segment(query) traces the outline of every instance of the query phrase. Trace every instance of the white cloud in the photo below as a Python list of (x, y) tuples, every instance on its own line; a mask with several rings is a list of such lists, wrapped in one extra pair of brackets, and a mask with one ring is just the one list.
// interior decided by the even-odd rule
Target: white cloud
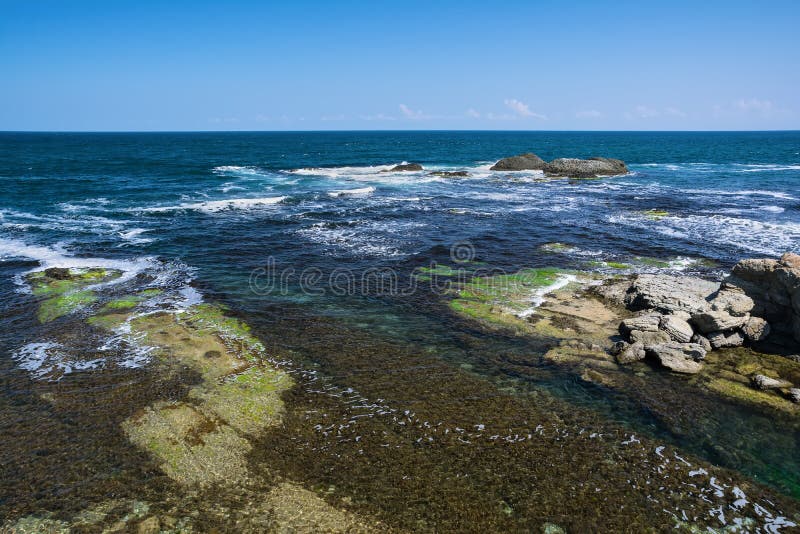
[(773, 109), (773, 103), (769, 100), (762, 100), (755, 98), (748, 99), (741, 99), (736, 101), (734, 105), (736, 109), (746, 112), (757, 112), (766, 114), (771, 112)]
[(600, 111), (594, 110), (587, 110), (583, 111), (579, 111), (575, 113), (575, 117), (581, 119), (594, 119), (603, 117), (603, 115)]
[(519, 117), (530, 117), (545, 120), (548, 118), (541, 114), (536, 113), (530, 110), (529, 105), (522, 102), (516, 99), (506, 99), (504, 102), (507, 107), (516, 113)]
[(490, 120), (514, 120), (518, 117), (515, 115), (505, 113), (503, 114), (497, 114), (490, 112), (486, 114), (486, 118)]
[(477, 119), (481, 117), (481, 114), (473, 108), (469, 108), (465, 113), (468, 117)]
[(375, 115), (363, 115), (359, 118), (366, 121), (392, 121), (396, 120), (396, 117), (383, 114), (384, 113), (380, 113)]
[(408, 106), (404, 104), (400, 104), (399, 108), (404, 118), (415, 120), (421, 120), (428, 119), (433, 118), (425, 114), (419, 110), (413, 110)]

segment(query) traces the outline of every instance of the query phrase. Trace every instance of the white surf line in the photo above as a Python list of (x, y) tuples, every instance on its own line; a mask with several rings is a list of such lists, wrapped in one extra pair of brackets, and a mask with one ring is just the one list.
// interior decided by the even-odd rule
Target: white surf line
[(527, 308), (516, 314), (517, 317), (524, 319), (534, 314), (536, 309), (544, 303), (546, 295), (564, 287), (570, 283), (577, 281), (577, 276), (570, 274), (562, 274), (552, 284), (536, 289), (531, 298), (531, 307)]

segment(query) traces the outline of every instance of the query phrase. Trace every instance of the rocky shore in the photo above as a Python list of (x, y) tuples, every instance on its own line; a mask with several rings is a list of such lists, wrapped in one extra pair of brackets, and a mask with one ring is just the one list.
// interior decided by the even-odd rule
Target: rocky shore
[(547, 162), (532, 152), (520, 155), (504, 158), (500, 160), (489, 169), (495, 171), (513, 171), (532, 170), (543, 171), (546, 177), (594, 178), (602, 176), (610, 176), (624, 174), (629, 171), (622, 160), (600, 157), (594, 157), (586, 159), (566, 158), (560, 158)]

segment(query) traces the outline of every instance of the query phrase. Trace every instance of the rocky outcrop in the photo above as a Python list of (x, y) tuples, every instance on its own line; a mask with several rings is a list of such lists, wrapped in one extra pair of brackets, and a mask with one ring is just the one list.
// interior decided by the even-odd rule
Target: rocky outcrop
[(406, 164), (400, 164), (395, 166), (387, 172), (407, 172), (422, 171), (423, 169), (422, 165), (417, 163), (410, 163)]
[(591, 178), (601, 176), (610, 176), (624, 174), (628, 172), (627, 168), (624, 162), (616, 159), (597, 157), (587, 159), (565, 158), (555, 159), (547, 164), (544, 169), (546, 175), (554, 177)]
[(533, 153), (526, 153), (521, 155), (504, 158), (498, 161), (490, 170), (497, 171), (509, 171), (538, 170), (543, 171), (546, 176), (555, 177), (590, 178), (623, 174), (627, 173), (628, 169), (622, 160), (600, 157), (594, 157), (586, 159), (568, 158), (554, 159), (548, 163)]
[(614, 350), (620, 364), (638, 360), (639, 352), (630, 348), (635, 344), (640, 345), (648, 355), (676, 372), (693, 372), (699, 366), (681, 361), (681, 357), (698, 362), (698, 353), (763, 341), (777, 330), (793, 336), (795, 341), (800, 342), (800, 256), (788, 253), (779, 260), (761, 259), (743, 260), (735, 266), (730, 276), (720, 283), (695, 277), (651, 274), (639, 275), (631, 281), (622, 298), (623, 305), (640, 314), (620, 322), (619, 330), (627, 344)]
[[(731, 276), (727, 278), (723, 284), (725, 288), (743, 293), (754, 302), (751, 314), (764, 319), (771, 330), (794, 338), (800, 344), (800, 254), (786, 253), (779, 260), (767, 259), (749, 259), (740, 261), (733, 269)], [(759, 334), (759, 332), (751, 328), (756, 325), (749, 324), (743, 330), (748, 337)], [(769, 331), (765, 334), (761, 330), (760, 335), (768, 335)]]
[(495, 171), (510, 171), (533, 170), (544, 170), (547, 164), (546, 162), (536, 155), (532, 153), (527, 153), (519, 155), (505, 158), (500, 160), (493, 166), (489, 169)]

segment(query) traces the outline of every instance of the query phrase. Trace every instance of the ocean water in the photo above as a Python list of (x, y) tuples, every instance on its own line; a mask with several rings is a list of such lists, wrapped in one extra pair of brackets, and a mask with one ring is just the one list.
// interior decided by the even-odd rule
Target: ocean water
[[(743, 257), (776, 257), (787, 251), (800, 252), (800, 133), (404, 132), (166, 133), (96, 134), (0, 133), (0, 372), (2, 404), (0, 517), (78, 508), (110, 492), (135, 495), (145, 491), (141, 471), (147, 461), (121, 437), (118, 423), (135, 409), (166, 393), (180, 399), (181, 384), (162, 384), (148, 374), (149, 358), (121, 345), (113, 357), (97, 349), (115, 340), (96, 340), (77, 350), (35, 321), (35, 303), (21, 278), (26, 272), (48, 266), (107, 266), (124, 270), (126, 279), (172, 290), (166, 306), (181, 307), (204, 299), (223, 302), (249, 322), (268, 346), (293, 356), (292, 366), (318, 369), (338, 387), (438, 416), (464, 419), (464, 409), (518, 423), (523, 414), (556, 414), (565, 433), (577, 434), (593, 425), (636, 432), (770, 488), (795, 505), (800, 497), (800, 431), (793, 421), (775, 421), (759, 411), (687, 394), (678, 410), (685, 418), (674, 424), (654, 404), (580, 383), (574, 376), (534, 359), (547, 348), (516, 338), (484, 332), (444, 311), (440, 295), (428, 288), (386, 295), (364, 287), (340, 294), (301, 277), (343, 272), (356, 279), (373, 269), (391, 269), (402, 282), (418, 267), (464, 259), (507, 270), (549, 266), (586, 269), (587, 261), (631, 263), (637, 257), (660, 261), (658, 269), (718, 277)], [(423, 461), (413, 452), (391, 458), (374, 451), (371, 460), (326, 461), (280, 436), (271, 436), (263, 446), (284, 452), (274, 468), (312, 487), (333, 484), (369, 511), (407, 527), (459, 529), (458, 514), (479, 519), (469, 502), (481, 494), (510, 504), (531, 488), (511, 475), (521, 467), (498, 452), (482, 451), (494, 476), (468, 488), (457, 485), (438, 502), (424, 487), (446, 487), (447, 471), (468, 470), (474, 452), (437, 451)], [(531, 151), (545, 159), (601, 155), (626, 160), (630, 173), (596, 180), (545, 180), (536, 172), (493, 172), (488, 169), (500, 157)], [(391, 491), (395, 467), (431, 480), (406, 491), (416, 499), (434, 499), (423, 511)], [(452, 373), (468, 373), (476, 398), (493, 399), (477, 407), (467, 385), (446, 389)], [(51, 411), (43, 391), (73, 398), (69, 411)], [(538, 514), (580, 527), (610, 519), (558, 517), (552, 510)], [(502, 515), (512, 529), (532, 527), (530, 513)], [(266, 288), (258, 284), (262, 272), (284, 273), (285, 283)], [(553, 468), (553, 476), (540, 484), (558, 494), (564, 468)], [(391, 167), (402, 162), (422, 163), (422, 172), (390, 172)], [(298, 405), (329, 402), (298, 391)], [(467, 170), (468, 177), (442, 177), (429, 172)], [(336, 467), (339, 474), (308, 467), (311, 462)], [(566, 245), (546, 255), (541, 246), (556, 242)], [(693, 401), (700, 421), (691, 428)], [(154, 501), (167, 489), (148, 489)], [(671, 385), (660, 375), (652, 379), (667, 389)], [(534, 364), (512, 365), (522, 355)], [(634, 269), (652, 270), (653, 260)], [(298, 419), (294, 433), (306, 432)]]

